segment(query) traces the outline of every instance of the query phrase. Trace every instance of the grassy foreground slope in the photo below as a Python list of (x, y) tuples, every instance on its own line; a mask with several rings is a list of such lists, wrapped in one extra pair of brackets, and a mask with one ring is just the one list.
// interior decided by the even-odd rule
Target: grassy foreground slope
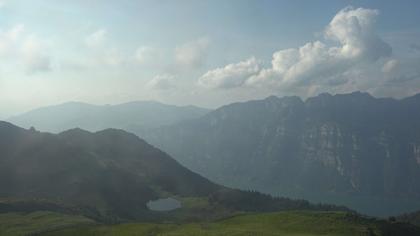
[(0, 236), (12, 236), (31, 235), (35, 234), (64, 228), (69, 227), (78, 227), (95, 223), (94, 221), (82, 216), (75, 216), (52, 212), (42, 211), (36, 211), (38, 212), (26, 213), (6, 213), (0, 214)]
[(162, 224), (136, 223), (102, 226), (100, 225), (82, 226), (75, 228), (69, 228), (61, 230), (49, 232), (44, 235), (51, 236), (71, 236), (75, 235), (82, 236), (97, 236), (101, 235), (110, 236), (135, 236), (139, 235), (156, 236), (246, 236), (256, 235), (261, 236), (274, 236), (285, 235), (304, 236), (329, 235), (420, 235), (419, 229), (411, 225), (396, 223), (364, 218), (349, 213), (339, 212), (320, 212), (298, 211), (286, 212), (242, 215), (219, 221), (204, 223), (174, 224)]

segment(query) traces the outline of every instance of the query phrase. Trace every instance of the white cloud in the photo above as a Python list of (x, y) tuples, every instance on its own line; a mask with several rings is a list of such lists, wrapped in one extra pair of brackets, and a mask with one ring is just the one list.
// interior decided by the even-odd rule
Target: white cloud
[(252, 73), (237, 73), (238, 76), (226, 76), (226, 68), (231, 67), (231, 65), (225, 67), (225, 69), (218, 69), (208, 72), (200, 78), (200, 82), (204, 80), (206, 84), (215, 85), (208, 87), (219, 88), (228, 88), (244, 86), (257, 86), (276, 87), (279, 89), (289, 89), (292, 87), (308, 87), (321, 84), (327, 84), (331, 86), (337, 86), (346, 83), (348, 78), (341, 75), (346, 72), (357, 66), (376, 63), (380, 58), (384, 58), (391, 55), (391, 47), (386, 43), (375, 33), (374, 26), (376, 18), (379, 13), (377, 10), (359, 8), (355, 9), (347, 7), (336, 14), (326, 28), (325, 32), (326, 42), (317, 41), (309, 42), (298, 48), (291, 48), (277, 51), (273, 55), (270, 68), (264, 68), (260, 70), (251, 70)]
[(190, 67), (195, 68), (202, 66), (205, 62), (207, 55), (207, 51), (210, 41), (206, 38), (202, 38), (197, 40), (189, 42), (175, 48), (175, 61), (179, 64), (181, 65)]
[(46, 43), (41, 39), (32, 34), (27, 33), (23, 24), (19, 24), (4, 32), (0, 32), (0, 59), (3, 65), (13, 65), (12, 68), (16, 68), (16, 65), (21, 65), (25, 71), (31, 74), (37, 72), (43, 72), (52, 70), (51, 64), (51, 60)]
[(256, 73), (260, 70), (260, 66), (258, 61), (254, 57), (248, 58), (248, 60), (233, 64), (226, 65), (225, 67), (212, 70), (209, 71), (199, 78), (198, 82), (200, 86), (211, 88), (230, 88), (237, 87), (243, 84), (248, 78)]
[(40, 40), (33, 36), (26, 39), (23, 43), (21, 49), (22, 58), (27, 72), (32, 73), (38, 72), (47, 71), (51, 70), (51, 60), (48, 54), (46, 53), (46, 49), (40, 41)]
[(108, 33), (106, 29), (100, 29), (98, 30), (97, 30), (86, 37), (85, 42), (87, 46), (92, 48), (103, 47), (107, 40), (107, 37)]
[[(401, 86), (401, 84), (403, 88), (405, 83), (410, 83), (418, 81), (420, 84), (420, 58), (401, 58), (397, 59), (391, 59), (385, 62), (381, 68), (383, 75), (387, 82), (393, 86)], [(419, 85), (414, 86), (419, 88)]]
[(338, 50), (338, 56), (349, 58), (361, 58), (375, 61), (379, 58), (389, 56), (391, 53), (391, 47), (387, 44), (375, 34), (374, 24), (379, 13), (378, 10), (359, 8), (355, 9), (348, 7), (339, 12), (332, 20), (326, 30), (326, 35), (327, 37), (338, 41), (342, 45), (334, 50)]
[(150, 89), (157, 90), (166, 90), (171, 89), (175, 87), (175, 76), (168, 74), (162, 74), (156, 76), (147, 83), (146, 87)]
[(24, 32), (24, 28), (25, 28), (23, 24), (19, 24), (4, 32), (0, 32), (0, 56), (4, 57), (9, 55), (13, 53), (15, 53), (16, 48), (19, 47), (19, 41), (22, 37), (22, 35)]

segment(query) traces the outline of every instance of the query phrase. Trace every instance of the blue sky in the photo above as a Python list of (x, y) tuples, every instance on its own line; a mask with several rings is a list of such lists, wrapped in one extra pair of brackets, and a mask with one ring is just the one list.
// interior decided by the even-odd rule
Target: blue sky
[(14, 0), (0, 0), (0, 118), (5, 117), (37, 107), (71, 101), (81, 101), (98, 104), (119, 103), (134, 100), (156, 100), (172, 104), (191, 104), (208, 107), (215, 107), (231, 102), (261, 98), (271, 95), (297, 95), (305, 98), (322, 92), (341, 93), (357, 90), (365, 91), (377, 96), (403, 97), (420, 92), (420, 14), (420, 1), (270, 1), (266, 0), (198, 1), (188, 0), (132, 1), (80, 0), (66, 1), (44, 0), (36, 1)]

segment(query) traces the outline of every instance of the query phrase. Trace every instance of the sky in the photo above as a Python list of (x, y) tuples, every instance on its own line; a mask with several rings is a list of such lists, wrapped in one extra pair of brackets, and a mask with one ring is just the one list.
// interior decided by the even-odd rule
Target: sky
[(23, 0), (0, 0), (0, 120), (38, 107), (73, 101), (78, 101), (96, 104), (116, 104), (136, 100), (153, 100), (176, 105), (194, 105), (211, 108), (234, 102), (263, 98), (271, 95), (282, 96), (296, 95), (304, 98), (327, 92), (334, 94), (358, 91), (368, 92), (377, 97), (406, 97), (420, 92), (420, 1), (412, 0), (391, 1), (383, 0), (374, 1), (326, 0), (303, 1), (259, 0), (160, 0), (148, 1), (126, 0), (76, 0), (68, 1), (46, 0), (33, 1)]

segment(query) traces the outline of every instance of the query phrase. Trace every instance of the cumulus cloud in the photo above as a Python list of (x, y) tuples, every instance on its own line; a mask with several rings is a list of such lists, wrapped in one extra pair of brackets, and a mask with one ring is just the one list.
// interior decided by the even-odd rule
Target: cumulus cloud
[(188, 42), (182, 45), (175, 48), (175, 61), (179, 64), (181, 65), (190, 67), (195, 68), (202, 66), (205, 62), (207, 55), (207, 51), (210, 41), (206, 38), (202, 38), (194, 41)]
[[(401, 58), (399, 59), (390, 59), (384, 63), (381, 69), (384, 77), (387, 83), (391, 84), (394, 86), (397, 84), (403, 84), (407, 82), (420, 81), (420, 58)], [(419, 87), (419, 85), (416, 86)]]
[(287, 89), (294, 87), (299, 87), (321, 85), (337, 86), (346, 83), (348, 78), (342, 75), (358, 65), (373, 64), (382, 58), (390, 57), (392, 51), (390, 46), (386, 43), (375, 33), (374, 24), (379, 13), (377, 10), (347, 7), (338, 12), (333, 18), (327, 26), (324, 32), (325, 41), (319, 41), (309, 42), (298, 48), (291, 48), (278, 51), (272, 54), (271, 67), (265, 68), (254, 67), (246, 73), (233, 73), (238, 76), (226, 76), (226, 74), (231, 74), (230, 69), (234, 64), (208, 72), (199, 79), (199, 81), (205, 81), (205, 84), (211, 84), (213, 88), (230, 88), (242, 86), (266, 86)]
[(355, 9), (348, 7), (339, 12), (332, 20), (326, 30), (326, 36), (339, 42), (340, 42), (341, 46), (337, 48), (331, 48), (331, 50), (337, 50), (338, 56), (346, 58), (350, 58), (365, 59), (374, 61), (382, 57), (390, 56), (391, 52), (391, 47), (386, 43), (375, 33), (374, 24), (379, 13), (378, 10), (359, 8)]
[(233, 64), (226, 65), (225, 67), (212, 70), (209, 71), (199, 78), (198, 82), (200, 86), (211, 88), (230, 88), (237, 87), (243, 84), (248, 78), (256, 73), (260, 70), (260, 66), (258, 62), (255, 57), (248, 58), (248, 60)]
[(50, 71), (52, 68), (51, 63), (51, 59), (46, 45), (44, 41), (32, 34), (27, 33), (23, 24), (19, 24), (6, 31), (0, 33), (0, 60), (3, 60), (4, 63), (13, 63), (21, 65), (24, 67), (23, 69), (30, 74), (37, 72), (41, 72)]
[(147, 83), (146, 87), (150, 89), (157, 90), (166, 90), (170, 89), (175, 88), (175, 76), (168, 74), (162, 74), (156, 76)]

